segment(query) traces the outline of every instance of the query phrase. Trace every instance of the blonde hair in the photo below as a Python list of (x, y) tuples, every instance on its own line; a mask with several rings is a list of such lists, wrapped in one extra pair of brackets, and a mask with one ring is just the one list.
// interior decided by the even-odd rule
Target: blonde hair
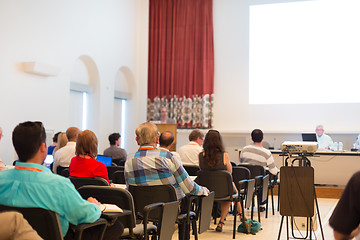
[(54, 155), (56, 151), (60, 149), (66, 145), (68, 141), (68, 139), (66, 135), (66, 133), (60, 133), (57, 138), (57, 144), (55, 148), (54, 147), (53, 155)]
[(76, 155), (79, 156), (80, 154), (84, 155), (88, 155), (92, 158), (96, 158), (97, 155), (98, 141), (96, 136), (93, 131), (87, 130), (80, 132), (77, 137), (76, 146)]
[(158, 130), (155, 124), (154, 124), (150, 122), (147, 122), (140, 124), (136, 131), (135, 131), (138, 143), (141, 146), (145, 145), (154, 144), (157, 142), (158, 134)]

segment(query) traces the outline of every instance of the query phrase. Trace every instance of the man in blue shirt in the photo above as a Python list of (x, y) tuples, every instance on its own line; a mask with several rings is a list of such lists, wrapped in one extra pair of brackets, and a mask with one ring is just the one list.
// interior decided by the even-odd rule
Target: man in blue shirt
[(96, 221), (100, 217), (101, 212), (96, 199), (90, 197), (87, 201), (82, 198), (76, 190), (70, 180), (58, 175), (52, 174), (51, 171), (42, 165), (47, 154), (46, 139), (46, 135), (45, 130), (41, 122), (25, 122), (20, 124), (14, 129), (12, 137), (13, 143), (19, 158), (14, 169), (2, 171), (0, 175), (0, 204), (9, 206), (24, 207), (37, 207), (51, 210), (58, 213), (61, 227), (64, 237), (68, 231), (69, 226), (69, 222), (75, 225), (82, 223), (88, 223)]

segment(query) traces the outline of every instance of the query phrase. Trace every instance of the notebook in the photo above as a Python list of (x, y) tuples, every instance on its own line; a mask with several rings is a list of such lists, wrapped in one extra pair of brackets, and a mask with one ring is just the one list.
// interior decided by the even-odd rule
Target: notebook
[(110, 157), (102, 155), (97, 155), (97, 156), (96, 160), (103, 163), (105, 166), (111, 166), (112, 161), (112, 157)]
[(317, 142), (317, 140), (316, 133), (302, 133), (302, 141), (304, 141)]

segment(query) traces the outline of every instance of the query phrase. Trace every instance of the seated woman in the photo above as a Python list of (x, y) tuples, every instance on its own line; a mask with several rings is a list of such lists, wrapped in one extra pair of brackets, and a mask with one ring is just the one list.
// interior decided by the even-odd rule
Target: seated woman
[(76, 156), (72, 158), (69, 166), (69, 170), (70, 176), (77, 177), (91, 178), (96, 177), (100, 177), (106, 179), (110, 186), (107, 169), (106, 166), (102, 163), (96, 160), (98, 145), (98, 141), (96, 136), (93, 132), (89, 130), (84, 131), (80, 132), (77, 138), (76, 145)]
[[(199, 153), (199, 166), (201, 170), (225, 170), (232, 174), (232, 166), (229, 159), (228, 154), (225, 152), (221, 136), (219, 132), (215, 130), (209, 130), (205, 137), (203, 144), (203, 152)], [(225, 201), (221, 203), (221, 213), (220, 220), (217, 227), (216, 226), (216, 231), (221, 232), (223, 227), (226, 216), (228, 214), (231, 203)], [(242, 210), (239, 202), (237, 208), (240, 215), (242, 217)], [(235, 185), (234, 186), (234, 192), (237, 192)]]

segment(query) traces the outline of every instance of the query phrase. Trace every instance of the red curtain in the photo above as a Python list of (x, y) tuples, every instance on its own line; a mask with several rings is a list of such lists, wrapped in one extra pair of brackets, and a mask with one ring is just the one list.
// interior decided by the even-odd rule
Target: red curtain
[(169, 117), (175, 119), (179, 127), (211, 127), (211, 114), (213, 94), (214, 78), (214, 56), (213, 31), (212, 0), (150, 0), (149, 41), (148, 86), (148, 120), (155, 120), (159, 119), (159, 109), (164, 106), (168, 109)]

